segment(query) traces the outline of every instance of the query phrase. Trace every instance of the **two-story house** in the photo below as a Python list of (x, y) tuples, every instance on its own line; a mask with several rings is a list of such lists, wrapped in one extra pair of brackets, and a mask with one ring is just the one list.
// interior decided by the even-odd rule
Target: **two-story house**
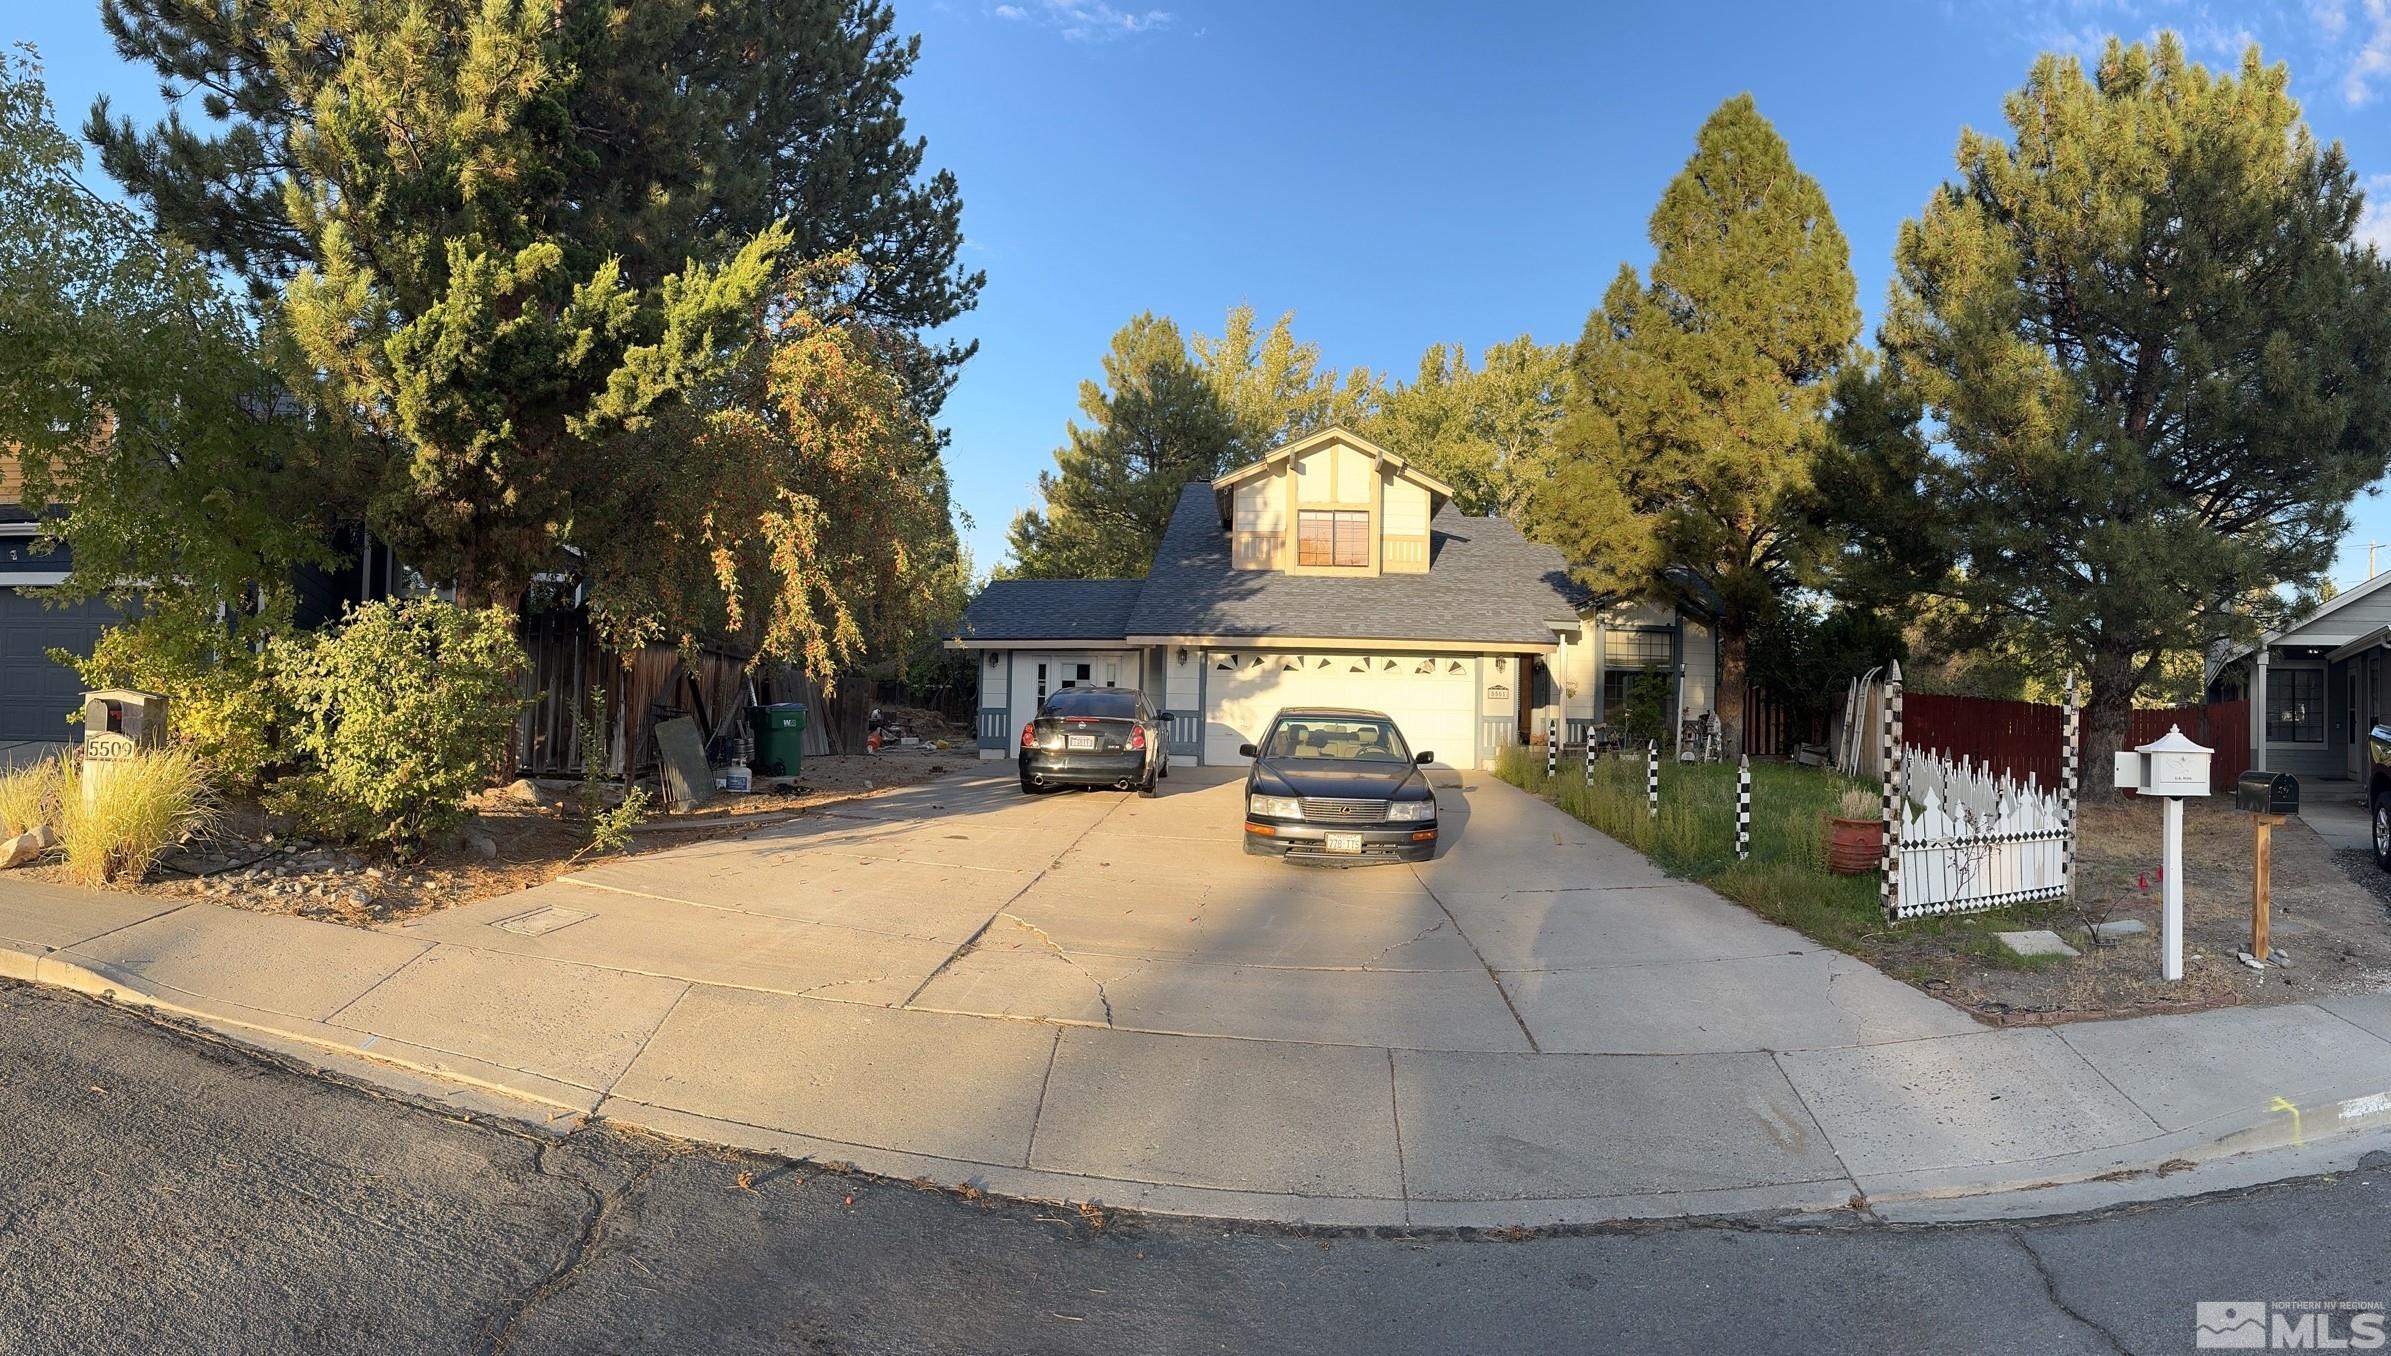
[(1048, 694), (1067, 686), (1137, 687), (1172, 716), (1172, 759), (1231, 766), (1279, 708), (1303, 704), (1361, 707), (1393, 715), (1414, 750), (1469, 768), (1558, 721), (1572, 742), (1618, 708), (1630, 683), (1654, 679), (1685, 714), (1708, 710), (1715, 687), (1715, 647), (1705, 621), (1669, 603), (1598, 608), (1570, 578), (1559, 552), (1527, 540), (1505, 519), (1464, 516), (1450, 507), (1451, 489), (1397, 455), (1335, 427), (1184, 492), (1145, 579), (992, 582), (972, 604), (950, 645), (976, 653), (980, 678), (978, 742), (983, 758), (1008, 758), (1020, 730)]

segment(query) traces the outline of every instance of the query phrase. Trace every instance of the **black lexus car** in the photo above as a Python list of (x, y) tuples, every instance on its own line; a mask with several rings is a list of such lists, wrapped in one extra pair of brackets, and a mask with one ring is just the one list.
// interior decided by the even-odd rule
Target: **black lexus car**
[(1018, 763), (1023, 793), (1035, 794), (1068, 786), (1109, 787), (1154, 796), (1158, 779), (1168, 776), (1168, 713), (1154, 711), (1138, 691), (1109, 688), (1065, 688), (1050, 695), (1020, 733)]
[(1246, 783), (1245, 848), (1250, 853), (1310, 862), (1349, 864), (1372, 860), (1425, 861), (1434, 855), (1438, 836), (1437, 803), (1423, 767), (1433, 756), (1425, 751), (1413, 755), (1392, 719), (1382, 713), (1342, 708), (1295, 708), (1278, 711), (1259, 744), (1242, 745), (1240, 752), (1253, 760)]

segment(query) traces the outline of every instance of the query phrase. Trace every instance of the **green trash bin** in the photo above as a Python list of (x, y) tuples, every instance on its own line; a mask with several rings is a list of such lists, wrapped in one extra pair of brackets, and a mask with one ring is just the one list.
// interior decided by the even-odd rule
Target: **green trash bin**
[(750, 708), (749, 719), (753, 736), (754, 752), (750, 764), (751, 771), (760, 776), (799, 776), (801, 771), (803, 737), (807, 724), (807, 709), (804, 704), (791, 702), (759, 705)]

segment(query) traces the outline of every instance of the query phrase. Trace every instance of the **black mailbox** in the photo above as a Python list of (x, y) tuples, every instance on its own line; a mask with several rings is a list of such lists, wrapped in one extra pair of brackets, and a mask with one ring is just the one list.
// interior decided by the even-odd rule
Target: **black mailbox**
[(2236, 790), (2236, 802), (2239, 809), (2256, 814), (2297, 815), (2299, 807), (2299, 790), (2296, 778), (2289, 774), (2260, 771), (2247, 771), (2240, 776)]

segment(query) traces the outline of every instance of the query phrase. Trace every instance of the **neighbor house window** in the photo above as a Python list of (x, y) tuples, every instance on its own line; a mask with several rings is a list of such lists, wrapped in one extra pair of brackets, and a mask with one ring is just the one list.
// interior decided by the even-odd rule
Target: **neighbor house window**
[(1635, 685), (1648, 681), (1659, 683), (1665, 724), (1667, 709), (1675, 704), (1673, 635), (1666, 629), (1605, 628), (1601, 633), (1601, 717), (1611, 724), (1619, 724)]
[(1368, 565), (1370, 515), (1366, 512), (1302, 511), (1298, 515), (1298, 565), (1305, 566), (1364, 567)]
[(2324, 739), (2324, 672), (2319, 669), (2269, 669), (2266, 675), (2266, 738), (2272, 742), (2321, 743)]

